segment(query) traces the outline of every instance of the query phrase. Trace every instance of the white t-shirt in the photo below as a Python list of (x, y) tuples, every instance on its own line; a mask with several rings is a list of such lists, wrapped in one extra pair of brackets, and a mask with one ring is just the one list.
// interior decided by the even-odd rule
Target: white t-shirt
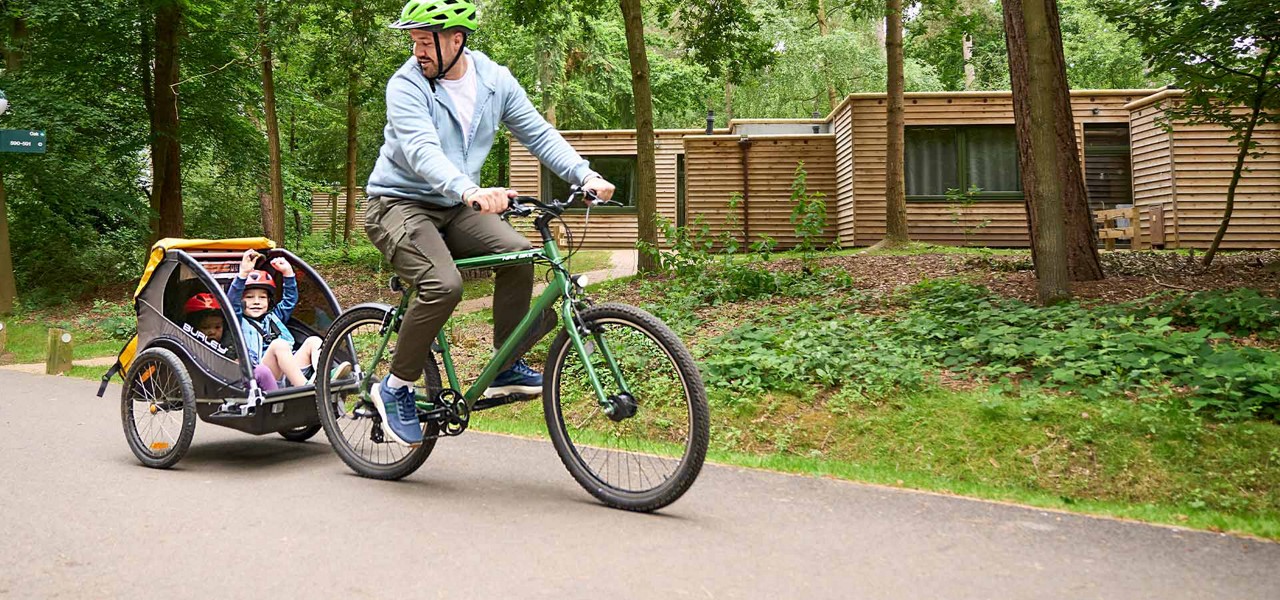
[(464, 54), (464, 58), (467, 62), (467, 68), (463, 77), (455, 80), (441, 79), (437, 82), (451, 99), (463, 129), (465, 140), (469, 145), (471, 134), (471, 124), (475, 110), (477, 90), (477, 81), (474, 64)]

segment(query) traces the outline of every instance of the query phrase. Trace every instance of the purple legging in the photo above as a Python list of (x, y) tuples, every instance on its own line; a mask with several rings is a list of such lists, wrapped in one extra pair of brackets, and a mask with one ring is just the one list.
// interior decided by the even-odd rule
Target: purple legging
[(276, 378), (272, 373), (269, 368), (264, 365), (260, 364), (254, 367), (253, 371), (253, 375), (259, 387), (263, 392), (267, 392), (277, 390), (279, 386)]

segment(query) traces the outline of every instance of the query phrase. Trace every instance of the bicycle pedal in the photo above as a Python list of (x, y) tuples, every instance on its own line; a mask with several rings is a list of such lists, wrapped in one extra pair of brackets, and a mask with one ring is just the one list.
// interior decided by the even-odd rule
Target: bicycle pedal
[(517, 393), (490, 397), (485, 397), (478, 400), (471, 410), (482, 410), (533, 399), (537, 397), (536, 395), (522, 394)]

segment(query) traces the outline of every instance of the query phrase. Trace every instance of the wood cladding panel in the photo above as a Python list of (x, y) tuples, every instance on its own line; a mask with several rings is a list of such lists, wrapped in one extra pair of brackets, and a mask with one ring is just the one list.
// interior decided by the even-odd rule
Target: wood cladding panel
[[(331, 226), (334, 221), (334, 205), (336, 201), (336, 217), (337, 227), (335, 238), (341, 238), (345, 218), (346, 194), (344, 190), (342, 193), (312, 192), (311, 207), (312, 218), (311, 227), (311, 233), (329, 233)], [(357, 188), (356, 197), (356, 215), (353, 232), (364, 237), (364, 215), (367, 204), (365, 193), (362, 189)]]
[[(1171, 176), (1176, 196), (1178, 239), (1181, 246), (1205, 248), (1210, 244), (1220, 224), (1238, 149), (1226, 128), (1214, 125), (1174, 122), (1168, 136), (1173, 168)], [(1268, 125), (1257, 129), (1254, 134), (1262, 158), (1248, 158), (1236, 191), (1233, 215), (1221, 247), (1235, 249), (1280, 247), (1280, 152), (1280, 126)], [(1148, 117), (1153, 118), (1158, 114), (1152, 109)]]

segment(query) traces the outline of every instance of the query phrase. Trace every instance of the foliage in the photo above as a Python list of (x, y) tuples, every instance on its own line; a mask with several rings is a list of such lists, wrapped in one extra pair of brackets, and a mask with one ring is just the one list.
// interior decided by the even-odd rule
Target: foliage
[(969, 237), (991, 224), (992, 219), (988, 216), (974, 225), (961, 224), (965, 209), (971, 208), (976, 204), (978, 195), (983, 191), (979, 186), (971, 184), (967, 190), (962, 191), (956, 188), (948, 188), (945, 194), (948, 204), (948, 209), (953, 224), (961, 227), (965, 246), (969, 246)]
[(756, 318), (718, 338), (712, 346), (716, 350), (703, 357), (709, 385), (726, 391), (739, 402), (771, 392), (802, 393), (814, 386), (843, 389), (867, 396), (880, 397), (890, 393), (904, 393), (921, 389), (926, 381), (917, 366), (920, 358), (918, 349), (894, 343), (889, 326), (885, 321), (861, 316), (854, 310), (858, 303), (842, 299), (797, 307), (784, 311), (762, 310)]
[(1198, 328), (1238, 336), (1256, 335), (1262, 339), (1273, 340), (1280, 338), (1280, 299), (1265, 296), (1252, 289), (1214, 290), (1189, 295), (1168, 293), (1161, 297), (1161, 301), (1139, 314), (1167, 316), (1172, 319), (1171, 324), (1178, 327)]
[(826, 221), (826, 204), (825, 195), (820, 192), (808, 193), (807, 188), (807, 173), (804, 168), (804, 164), (801, 160), (797, 165), (791, 189), (791, 201), (795, 203), (789, 220), (794, 226), (795, 232), (800, 241), (796, 249), (801, 253), (806, 272), (810, 271), (818, 248), (817, 241), (823, 232)]
[(943, 280), (916, 285), (902, 300), (906, 308), (895, 329), (900, 341), (920, 346), (923, 356), (944, 368), (1034, 386), (1041, 386), (1094, 398), (1132, 392), (1185, 393), (1192, 405), (1228, 419), (1258, 415), (1280, 416), (1280, 353), (1222, 342), (1228, 334), (1205, 328), (1187, 331), (1172, 327), (1173, 317), (1148, 311), (1144, 317), (1128, 305), (1086, 308), (1072, 302), (1039, 309), (1019, 301), (995, 298), (984, 289), (953, 281)]

